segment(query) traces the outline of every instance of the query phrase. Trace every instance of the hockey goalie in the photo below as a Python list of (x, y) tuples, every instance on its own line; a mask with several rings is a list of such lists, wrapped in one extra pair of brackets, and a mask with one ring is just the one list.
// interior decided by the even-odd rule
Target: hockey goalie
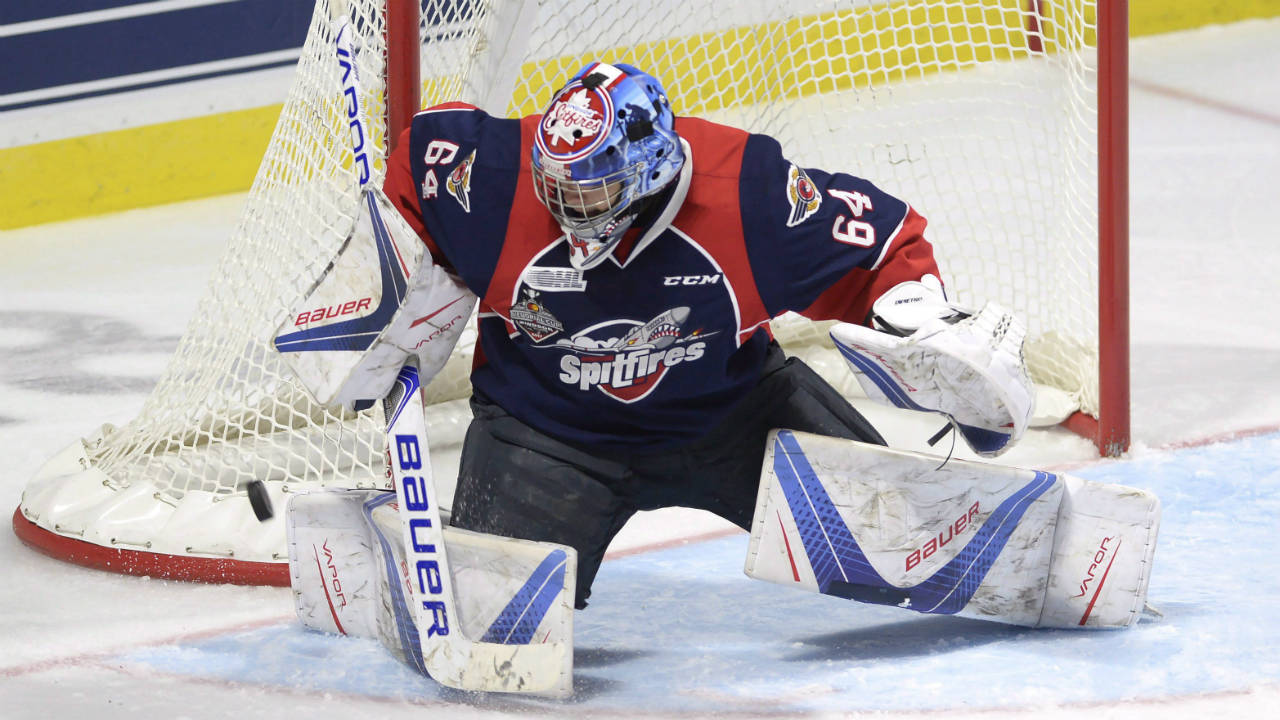
[[(787, 311), (838, 322), (830, 336), (871, 398), (941, 417), (982, 457), (997, 456), (1024, 434), (1034, 402), (1017, 318), (993, 303), (973, 312), (948, 300), (920, 215), (905, 202), (854, 175), (796, 166), (771, 137), (674, 114), (660, 81), (631, 65), (592, 62), (565, 82), (541, 115), (505, 120), (458, 102), (420, 111), (390, 158), (384, 188), (366, 187), (353, 236), (302, 307), (344, 307), (350, 298), (375, 298), (333, 318), (300, 317), (279, 333), (276, 345), (319, 401), (350, 407), (381, 401), (396, 492), (354, 491), (305, 494), (290, 502), (291, 561), (299, 615), (309, 628), (377, 637), (400, 657), (444, 684), (473, 689), (568, 694), (574, 608), (583, 609), (609, 541), (638, 510), (678, 506), (708, 510), (751, 532), (748, 576), (855, 601), (1039, 627), (1120, 628), (1134, 623), (1144, 605), (1159, 521), (1159, 503), (1150, 493), (1047, 473), (889, 450), (877, 430), (820, 377), (773, 342), (768, 321)], [(443, 528), (416, 388), (442, 366), (473, 303), (479, 306), (471, 411), (448, 527)], [(335, 605), (323, 568), (332, 559), (362, 580)]]

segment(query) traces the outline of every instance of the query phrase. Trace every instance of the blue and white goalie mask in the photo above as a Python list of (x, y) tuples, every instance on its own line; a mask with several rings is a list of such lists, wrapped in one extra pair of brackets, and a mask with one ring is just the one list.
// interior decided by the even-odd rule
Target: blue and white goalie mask
[(655, 78), (629, 65), (589, 64), (555, 94), (536, 130), (531, 161), (534, 191), (563, 229), (571, 245), (570, 260), (577, 269), (591, 269), (608, 257), (645, 204), (639, 201), (657, 194), (677, 178), (685, 160), (680, 141), (674, 130), (674, 116), (664, 89)]

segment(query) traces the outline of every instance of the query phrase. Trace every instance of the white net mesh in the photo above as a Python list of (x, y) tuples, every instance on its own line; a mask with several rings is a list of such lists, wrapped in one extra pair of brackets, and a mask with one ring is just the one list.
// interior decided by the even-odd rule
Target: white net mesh
[[(354, 222), (356, 187), (328, 9), (322, 2), (314, 15), (297, 74), (235, 234), (167, 370), (137, 419), (103, 439), (91, 460), (113, 480), (125, 486), (142, 480), (157, 485), (161, 499), (178, 501), (189, 490), (232, 492), (251, 480), (310, 483), (330, 475), (368, 483), (381, 476), (382, 451), (375, 424), (367, 417), (340, 418), (313, 403), (291, 379), (270, 344), (271, 334), (335, 252)], [(381, 13), (354, 6), (352, 22), (365, 48), (357, 56), (370, 115), (382, 116), (384, 56), (381, 46), (384, 27)], [(385, 130), (378, 121), (373, 142), (382, 147)]]
[[(953, 296), (972, 305), (994, 299), (1019, 311), (1029, 325), (1028, 357), (1036, 380), (1072, 393), (1085, 411), (1096, 411), (1096, 109), (1093, 1), (939, 0), (875, 3), (852, 0), (763, 0), (693, 3), (670, 0), (578, 0), (555, 2), (430, 0), (424, 4), (422, 70), (425, 104), (465, 98), (496, 114), (514, 116), (538, 111), (565, 79), (592, 58), (640, 65), (663, 81), (679, 114), (704, 116), (777, 137), (794, 162), (863, 176), (911, 203), (932, 222), (928, 231)], [(291, 379), (269, 344), (273, 331), (336, 250), (354, 221), (356, 182), (351, 170), (327, 0), (320, 0), (289, 97), (234, 237), (166, 373), (136, 419), (92, 443), (87, 458), (113, 489), (145, 486), (159, 503), (177, 506), (192, 492), (237, 496), (255, 478), (296, 490), (322, 484), (366, 487), (385, 483), (380, 424), (372, 413), (340, 417), (315, 405)], [(384, 20), (380, 0), (362, 0), (348, 9), (361, 42), (359, 65), (376, 146), (384, 147)], [(823, 331), (785, 319), (776, 328), (787, 349), (805, 356), (839, 386), (850, 382), (840, 363), (821, 356)], [(466, 347), (427, 391), (434, 403), (466, 396), (470, 353)], [(457, 402), (438, 406), (433, 432), (466, 419)], [(278, 549), (257, 559), (281, 559)]]

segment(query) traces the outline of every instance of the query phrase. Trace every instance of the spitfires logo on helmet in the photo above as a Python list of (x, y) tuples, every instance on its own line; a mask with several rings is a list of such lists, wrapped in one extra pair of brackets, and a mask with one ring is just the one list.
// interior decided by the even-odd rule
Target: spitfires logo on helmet
[(477, 150), (473, 150), (469, 156), (457, 165), (450, 173), (446, 181), (446, 190), (461, 206), (465, 213), (469, 213), (469, 195), (471, 172), (476, 156)]
[(572, 162), (586, 157), (604, 143), (615, 121), (613, 101), (604, 86), (587, 88), (579, 81), (574, 81), (564, 88), (550, 106), (539, 125), (535, 138), (539, 150), (550, 159), (562, 163)]
[(794, 227), (813, 215), (819, 209), (821, 202), (821, 195), (812, 181), (803, 170), (792, 164), (789, 169), (786, 192), (790, 210), (787, 227)]
[(674, 307), (643, 323), (629, 320), (619, 320), (598, 324), (545, 347), (570, 351), (561, 356), (559, 380), (584, 392), (597, 389), (614, 399), (624, 403), (634, 403), (646, 397), (654, 391), (669, 369), (679, 364), (696, 361), (703, 357), (706, 347), (706, 339), (716, 334), (703, 332), (699, 328), (688, 333), (684, 328), (690, 314), (690, 307)]

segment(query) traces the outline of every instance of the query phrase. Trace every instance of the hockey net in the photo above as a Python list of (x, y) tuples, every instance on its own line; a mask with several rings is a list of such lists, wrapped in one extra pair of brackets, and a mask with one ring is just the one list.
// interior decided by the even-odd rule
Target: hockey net
[[(1027, 353), (1034, 379), (1092, 415), (1098, 410), (1098, 169), (1096, 11), (1094, 0), (749, 1), (690, 3), (673, 0), (476, 0), (424, 0), (419, 21), (422, 105), (462, 98), (500, 116), (539, 112), (555, 88), (590, 59), (629, 62), (661, 78), (679, 114), (700, 116), (775, 136), (795, 163), (861, 175), (910, 202), (931, 221), (929, 231), (951, 295), (967, 304), (995, 300), (1016, 309), (1029, 325)], [(318, 487), (385, 487), (384, 449), (377, 410), (343, 416), (316, 405), (292, 379), (269, 344), (272, 332), (336, 251), (355, 219), (357, 187), (349, 156), (328, 0), (319, 0), (290, 93), (233, 237), (167, 370), (137, 417), (122, 427), (105, 426), (52, 459), (28, 485), (13, 525), (26, 542), (61, 558), (129, 573), (219, 581), (287, 584), (283, 522), (258, 523), (244, 498), (247, 482), (263, 479), (281, 509), (288, 494)], [(470, 337), (427, 391), (437, 477), (452, 478), (465, 422)], [(346, 9), (360, 40), (358, 62), (370, 115), (381, 118), (387, 102), (387, 16), (381, 0), (353, 0)], [(782, 317), (774, 330), (789, 351), (805, 357), (845, 392), (857, 387), (830, 351), (822, 327)], [(386, 124), (374, 121), (373, 145), (386, 148)]]

